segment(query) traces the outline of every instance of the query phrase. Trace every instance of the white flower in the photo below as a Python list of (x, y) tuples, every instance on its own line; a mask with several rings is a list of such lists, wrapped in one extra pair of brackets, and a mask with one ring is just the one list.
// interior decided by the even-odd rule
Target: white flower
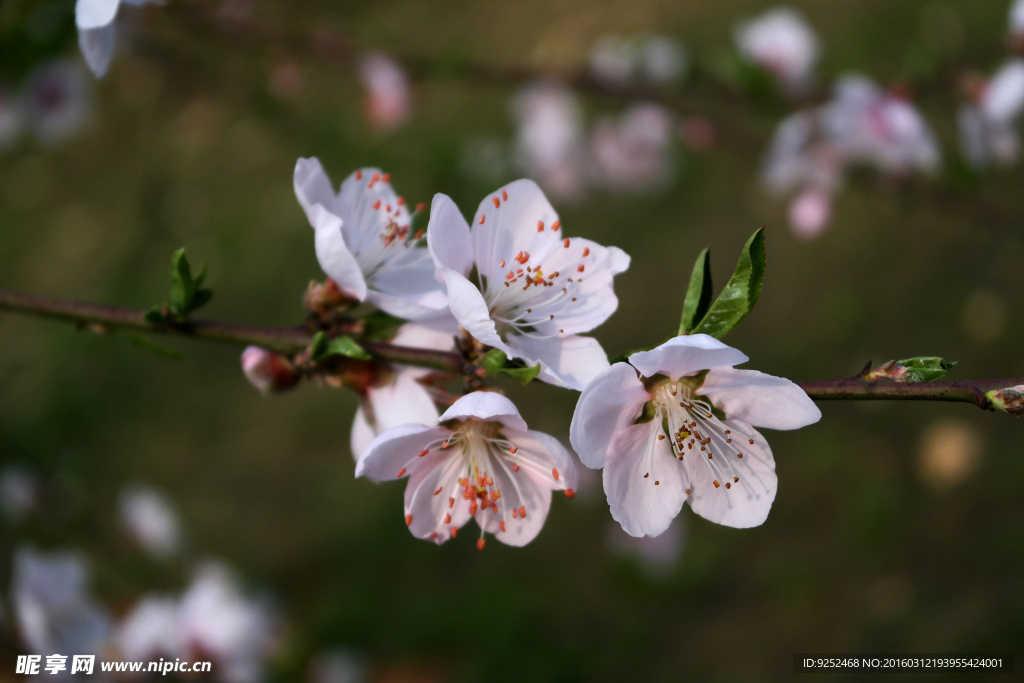
[(517, 93), (512, 102), (511, 112), (516, 125), (515, 150), (516, 162), (524, 173), (537, 181), (554, 196), (570, 199), (578, 198), (584, 190), (584, 156), (582, 112), (576, 95), (562, 85), (550, 83), (535, 83), (525, 87)]
[(734, 30), (734, 39), (741, 54), (747, 59), (772, 73), (784, 87), (792, 91), (798, 91), (806, 87), (813, 78), (813, 70), (820, 51), (819, 42), (814, 32), (799, 13), (789, 8), (776, 8), (766, 12), (757, 19), (742, 23)]
[(1005, 166), (1014, 163), (1019, 156), (1020, 142), (1016, 128), (1018, 119), (1024, 107), (1024, 59), (1009, 60), (987, 83), (982, 84), (977, 101), (962, 106), (958, 116), (961, 146), (965, 156), (970, 163), (979, 168), (994, 162)]
[(649, 191), (666, 185), (671, 179), (673, 168), (671, 149), (674, 129), (672, 117), (663, 106), (651, 103), (641, 103), (630, 106), (618, 119), (606, 118), (595, 124), (591, 141), (592, 173), (597, 183), (610, 189), (626, 192)]
[(148, 552), (158, 557), (167, 557), (174, 554), (180, 549), (181, 539), (180, 523), (176, 512), (164, 496), (151, 488), (139, 486), (131, 486), (122, 491), (119, 501), (119, 511), (122, 524), (140, 546)]
[(831, 217), (832, 196), (830, 192), (818, 187), (811, 187), (798, 195), (791, 203), (788, 215), (790, 226), (794, 233), (800, 237), (809, 239), (818, 236), (827, 226)]
[(1011, 35), (1018, 37), (1024, 35), (1024, 0), (1015, 0), (1010, 8), (1009, 15), (1009, 26)]
[(342, 184), (337, 194), (317, 158), (298, 159), (294, 175), (294, 186), (297, 198), (315, 231), (316, 254), (322, 268), (345, 294), (359, 301), (367, 301), (393, 316), (413, 320), (437, 317), (443, 313), (446, 306), (446, 296), (434, 277), (434, 267), (428, 252), (418, 246), (421, 235), (411, 233), (409, 211), (402, 197), (397, 196), (389, 183), (390, 176), (372, 168), (355, 171)]
[(18, 464), (7, 464), (0, 473), (0, 510), (9, 521), (18, 521), (27, 514), (35, 510), (39, 502), (40, 492), (40, 484), (38, 474), (33, 470)]
[(362, 57), (359, 62), (359, 74), (367, 91), (366, 98), (366, 112), (369, 122), (377, 129), (386, 132), (399, 127), (407, 121), (410, 115), (412, 95), (405, 72), (399, 64), (389, 56), (380, 52), (372, 52)]
[(179, 602), (172, 597), (162, 596), (144, 596), (132, 608), (119, 625), (114, 639), (123, 657), (133, 660), (154, 659), (159, 656), (168, 657), (180, 656), (186, 653), (179, 625)]
[[(429, 374), (430, 370), (416, 367), (399, 365), (386, 372), (384, 377), (370, 385), (361, 396), (361, 403), (356, 413), (350, 436), (350, 444), (353, 457), (356, 461), (378, 434), (404, 424), (434, 425), (440, 414), (431, 394), (418, 380)], [(445, 351), (451, 350), (457, 329), (440, 330), (414, 323), (407, 323), (400, 328), (390, 343), (400, 346)]]
[[(540, 378), (550, 383), (580, 390), (609, 364), (604, 351), (596, 340), (578, 335), (602, 324), (619, 305), (613, 290), (613, 277), (629, 268), (629, 257), (617, 247), (604, 247), (585, 239), (564, 237), (558, 216), (536, 184), (528, 180), (517, 180), (483, 199), (470, 228), (450, 197), (435, 194), (428, 229), (428, 245), (437, 267), (437, 278), (447, 285), (449, 306), (459, 324), (477, 340), (533, 365), (540, 363)], [(477, 285), (467, 279), (475, 269)]]
[(17, 551), (14, 558), (11, 585), (11, 598), (21, 638), (28, 651), (42, 654), (59, 653), (103, 653), (110, 629), (109, 615), (86, 593), (88, 574), (86, 565), (80, 556), (72, 552), (39, 553), (23, 547)]
[(640, 49), (639, 58), (640, 62), (639, 66), (642, 76), (650, 82), (657, 84), (665, 84), (677, 81), (682, 77), (687, 68), (687, 53), (680, 42), (664, 36), (653, 36), (644, 42)]
[(114, 46), (115, 36), (115, 26), (114, 21), (121, 4), (136, 5), (162, 2), (162, 0), (76, 0), (76, 23), (78, 31), (80, 49), (89, 67), (97, 77), (102, 77), (107, 71)]
[(940, 151), (935, 137), (927, 123), (913, 105), (904, 99), (882, 90), (866, 77), (854, 74), (843, 77), (836, 81), (834, 99), (820, 109), (820, 122), (825, 134), (847, 163), (866, 163), (875, 165), (884, 172), (902, 175), (914, 170), (933, 172), (939, 168), (941, 161)]
[(510, 400), (495, 393), (478, 391), (461, 397), (440, 417), (437, 426), (405, 425), (394, 428), (377, 437), (358, 461), (356, 475), (383, 481), (410, 477), (405, 493), (405, 520), (414, 536), (441, 544), (473, 517), (482, 531), (477, 547), (484, 548), (483, 532), (491, 533), (506, 545), (524, 546), (538, 534), (548, 514), (552, 490), (564, 490), (569, 497), (575, 496), (576, 470), (569, 452), (553, 437), (529, 429)]
[(631, 39), (610, 35), (603, 37), (596, 42), (590, 56), (590, 72), (595, 79), (617, 86), (623, 86), (638, 77), (659, 85), (678, 80), (686, 70), (687, 58), (683, 46), (677, 41), (665, 36), (636, 37)]
[(788, 380), (748, 370), (735, 370), (731, 366), (748, 361), (744, 354), (705, 334), (675, 337), (653, 350), (632, 354), (628, 363), (615, 364), (597, 378), (582, 392), (572, 420), (570, 439), (584, 466), (604, 469), (604, 485), (613, 518), (632, 536), (656, 536), (667, 529), (686, 501), (699, 516), (731, 527), (750, 527), (764, 523), (776, 494), (777, 482), (772, 451), (754, 426), (791, 430), (816, 422), (822, 414), (802, 390)]

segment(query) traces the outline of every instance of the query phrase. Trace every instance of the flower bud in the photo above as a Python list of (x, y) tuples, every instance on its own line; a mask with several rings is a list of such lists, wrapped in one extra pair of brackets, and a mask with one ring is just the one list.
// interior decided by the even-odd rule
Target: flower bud
[(280, 392), (295, 386), (299, 379), (299, 373), (287, 358), (279, 354), (254, 346), (249, 346), (242, 352), (241, 361), (243, 370), (250, 383), (265, 395)]
[(1006, 412), (1012, 415), (1019, 416), (1024, 415), (1024, 385), (1017, 385), (1017, 386), (994, 390), (988, 392), (984, 395), (991, 403), (991, 407), (995, 410)]
[(317, 315), (321, 315), (332, 309), (346, 308), (353, 303), (352, 299), (342, 292), (334, 280), (328, 277), (321, 283), (310, 281), (304, 299), (304, 304), (307, 309)]

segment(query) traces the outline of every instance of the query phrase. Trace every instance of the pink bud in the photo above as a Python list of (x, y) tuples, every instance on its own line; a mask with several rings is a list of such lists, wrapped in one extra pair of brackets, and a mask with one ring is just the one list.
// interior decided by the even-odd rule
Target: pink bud
[(805, 191), (792, 201), (789, 211), (789, 220), (793, 232), (800, 237), (808, 239), (816, 237), (826, 228), (830, 219), (831, 209), (831, 197), (827, 191), (817, 188), (812, 188)]
[(282, 355), (254, 346), (249, 346), (242, 352), (241, 361), (243, 370), (250, 383), (265, 395), (280, 392), (291, 388), (298, 382), (299, 374), (289, 360)]

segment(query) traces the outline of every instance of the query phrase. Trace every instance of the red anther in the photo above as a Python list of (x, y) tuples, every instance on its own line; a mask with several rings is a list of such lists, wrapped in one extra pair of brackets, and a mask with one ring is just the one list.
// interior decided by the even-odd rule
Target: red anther
[(518, 450), (518, 448), (517, 446), (513, 446), (509, 449), (509, 453), (511, 454), (515, 454)]
[(519, 465), (514, 463), (513, 466), (514, 473), (519, 471)]
[(475, 515), (477, 513), (478, 507), (476, 500), (472, 500), (470, 504), (470, 509), (469, 507), (470, 513), (471, 515)]
[(387, 173), (380, 179), (385, 183), (389, 182), (390, 178), (390, 173)]
[(496, 197), (492, 197), (492, 200), (496, 209), (500, 206), (500, 200)]
[(379, 172), (375, 172), (371, 180), (373, 182), (380, 180), (380, 174)]
[(525, 518), (526, 516), (526, 511), (525, 506), (521, 506), (519, 509), (519, 514), (520, 518)]
[(518, 518), (518, 510), (514, 508), (513, 507), (512, 514), (512, 515), (514, 519)]
[(738, 476), (736, 477), (734, 477), (733, 481), (736, 482), (738, 482), (739, 479)]
[(406, 472), (406, 468), (403, 467), (399, 472), (398, 471), (397, 477), (402, 477)]
[(494, 490), (491, 494), (492, 500), (496, 501), (500, 499), (501, 497), (501, 492), (498, 490)]
[(494, 513), (498, 513), (498, 508), (496, 504), (497, 503), (492, 503), (491, 506), (491, 508)]
[(501, 531), (503, 532), (506, 530), (505, 523), (504, 521), (501, 521), (499, 525)]
[(511, 272), (509, 272), (506, 276), (506, 280), (510, 280), (514, 278), (514, 274)]
[(454, 497), (450, 497), (449, 500), (449, 506), (450, 510), (454, 505), (455, 501), (455, 498)]
[(489, 486), (493, 486), (494, 483), (493, 478), (488, 477), (487, 480), (487, 485)]
[(499, 266), (500, 268), (504, 268), (505, 267), (505, 263), (504, 259), (501, 259), (500, 262)]
[(477, 485), (481, 487), (486, 485), (487, 481), (487, 478), (483, 476), (477, 476)]
[(380, 208), (381, 204), (381, 200), (377, 200), (373, 205), (373, 208), (376, 210)]
[(426, 209), (426, 204), (424, 203), (420, 203), (416, 205), (416, 211), (422, 211)]
[(405, 197), (399, 196), (396, 201), (396, 205), (399, 207), (403, 206), (404, 202), (404, 198)]
[(582, 255), (585, 257), (589, 256), (590, 251), (589, 248), (585, 248)]
[(442, 449), (446, 449), (450, 447), (451, 444), (450, 443), (446, 441), (447, 442), (443, 442), (441, 446)]
[(559, 476), (558, 470), (555, 468), (553, 468), (552, 471), (553, 476), (556, 481), (558, 481), (560, 477)]
[(451, 515), (446, 513), (446, 515), (444, 519), (444, 523), (448, 525), (451, 521)]
[(560, 221), (556, 221), (552, 224), (551, 229), (553, 231), (558, 231), (560, 227)]
[(538, 221), (537, 226), (537, 231), (539, 232), (543, 232), (544, 226), (544, 225), (543, 221)]
[(429, 450), (428, 449), (424, 449), (419, 453), (419, 457), (422, 457), (428, 454), (429, 452)]
[(457, 527), (451, 527), (451, 536), (453, 539), (457, 537), (457, 533), (458, 529)]
[(564, 248), (568, 248), (570, 245), (570, 240), (569, 238), (565, 238), (563, 241), (563, 246)]
[(405, 522), (407, 526), (410, 526), (412, 521), (413, 517), (410, 513), (405, 516)]
[(715, 487), (715, 488), (719, 488), (720, 486), (719, 482), (716, 480), (714, 480), (713, 483)]
[(565, 496), (571, 499), (575, 497), (575, 493), (574, 489), (566, 489), (564, 492)]
[(355, 173), (355, 177), (357, 180), (361, 180), (362, 178), (362, 172), (361, 170), (357, 170)]
[(476, 546), (479, 550), (483, 550), (485, 546), (485, 539), (481, 538), (477, 540)]
[(577, 271), (578, 272), (584, 272), (585, 266), (581, 264), (581, 265), (578, 266)]
[(420, 228), (414, 235), (414, 240), (418, 240), (422, 238), (426, 232), (425, 229)]
[(439, 487), (434, 493), (433, 495), (437, 495), (441, 492), (443, 487)]
[(507, 192), (504, 190), (502, 190), (502, 200), (504, 201), (508, 201), (507, 196)]
[(731, 483), (727, 482), (725, 485), (725, 486), (727, 489), (731, 489)]

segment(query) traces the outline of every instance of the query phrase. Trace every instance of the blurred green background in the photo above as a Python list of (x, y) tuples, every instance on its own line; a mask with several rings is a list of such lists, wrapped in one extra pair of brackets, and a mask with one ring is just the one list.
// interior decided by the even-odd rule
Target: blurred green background
[[(0, 577), (6, 587), (13, 547), (82, 549), (94, 573), (93, 592), (118, 614), (148, 590), (181, 588), (189, 559), (157, 564), (134, 550), (117, 524), (117, 495), (127, 482), (144, 482), (168, 494), (183, 518), (189, 557), (222, 556), (251, 584), (271, 591), (287, 625), (270, 671), (275, 680), (304, 680), (311, 656), (332, 646), (358, 653), (375, 681), (776, 680), (791, 677), (794, 651), (1009, 652), (1024, 642), (1024, 441), (1019, 420), (957, 404), (825, 403), (821, 423), (795, 433), (768, 433), (778, 463), (779, 494), (766, 525), (746, 531), (715, 526), (683, 509), (684, 548), (677, 562), (655, 571), (609, 542), (613, 529), (598, 477), (587, 478), (576, 500), (557, 497), (542, 534), (522, 550), (491, 543), (478, 553), (472, 534), (440, 547), (411, 537), (402, 520), (402, 485), (355, 480), (348, 438), (356, 396), (311, 385), (265, 400), (244, 380), (237, 348), (167, 339), (188, 358), (176, 363), (67, 325), (0, 313), (0, 461), (28, 464), (45, 477), (42, 512), (0, 529)], [(888, 84), (906, 79), (922, 85), (914, 97), (943, 143), (945, 170), (939, 179), (896, 184), (868, 173), (854, 177), (838, 198), (832, 227), (815, 241), (796, 240), (785, 224), (785, 204), (766, 197), (756, 180), (762, 153), (775, 125), (792, 107), (777, 97), (751, 97), (696, 77), (685, 97), (695, 110), (728, 117), (710, 151), (680, 155), (679, 170), (669, 188), (642, 196), (593, 193), (580, 203), (556, 203), (567, 232), (625, 248), (633, 264), (616, 282), (620, 311), (595, 333), (610, 354), (657, 342), (674, 330), (693, 258), (708, 245), (718, 286), (727, 279), (743, 241), (760, 225), (767, 226), (768, 272), (758, 308), (726, 341), (751, 356), (750, 368), (799, 380), (847, 376), (872, 361), (932, 354), (960, 361), (951, 378), (1024, 377), (1021, 262), (1024, 255), (1024, 169), (965, 174), (955, 152), (956, 74), (972, 68), (989, 73), (1002, 61), (1007, 1), (809, 0), (796, 3), (822, 37), (821, 81), (854, 68)], [(434, 192), (449, 193), (468, 215), (494, 183), (465, 176), (461, 150), (475, 137), (512, 138), (508, 85), (467, 84), (451, 69), (417, 80), (410, 123), (384, 136), (364, 122), (361, 86), (349, 64), (319, 58), (306, 42), (261, 41), (229, 30), (203, 34), (188, 29), (193, 2), (172, 0), (170, 9), (138, 9), (107, 77), (97, 83), (92, 121), (77, 138), (52, 148), (25, 140), (0, 155), (0, 287), (142, 308), (166, 298), (169, 254), (185, 245), (193, 262), (207, 261), (215, 297), (203, 317), (266, 325), (298, 323), (304, 286), (320, 274), (309, 227), (292, 193), (291, 171), (298, 156), (318, 156), (336, 182), (361, 165), (384, 167), (410, 202), (429, 202)], [(255, 15), (300, 36), (328, 26), (358, 46), (459, 62), (582, 68), (593, 43), (604, 34), (661, 33), (683, 40), (700, 74), (732, 49), (731, 26), (772, 5), (754, 0), (526, 0), (514, 3), (419, 0), (384, 2), (256, 2)], [(525, 389), (502, 383), (532, 427), (566, 438), (576, 394), (537, 383)], [(9, 39), (39, 1), (4, 0), (0, 25)], [(5, 619), (1, 681), (10, 678), (18, 642)], [(23, 75), (31, 50), (4, 51), (8, 81)], [(622, 108), (620, 102), (585, 98), (588, 117)], [(932, 673), (928, 680), (986, 680), (985, 674)], [(60, 49), (80, 60), (71, 28)]]

